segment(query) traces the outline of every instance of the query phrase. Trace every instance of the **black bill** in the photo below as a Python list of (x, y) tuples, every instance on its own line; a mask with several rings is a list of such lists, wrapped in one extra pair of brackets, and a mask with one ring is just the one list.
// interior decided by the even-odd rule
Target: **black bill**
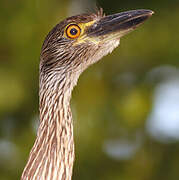
[(131, 11), (130, 11), (119, 13), (112, 15), (106, 16), (102, 18), (98, 21), (93, 24), (88, 30), (88, 32), (87, 30), (88, 36), (101, 36), (117, 32), (117, 33), (121, 34), (120, 37), (125, 34), (129, 32), (134, 29), (141, 24), (150, 17), (153, 13), (153, 11), (149, 10), (133, 10)]

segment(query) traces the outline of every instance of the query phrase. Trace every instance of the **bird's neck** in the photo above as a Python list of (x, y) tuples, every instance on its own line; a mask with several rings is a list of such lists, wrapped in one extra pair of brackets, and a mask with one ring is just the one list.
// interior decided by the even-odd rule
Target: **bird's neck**
[(41, 76), (40, 83), (40, 122), (39, 126), (36, 140), (30, 154), (27, 164), (25, 168), (21, 180), (33, 179), (44, 180), (48, 179), (53, 180), (70, 180), (72, 176), (72, 172), (74, 159), (74, 148), (73, 131), (73, 127), (72, 116), (70, 108), (70, 102), (71, 94), (74, 84), (75, 83), (71, 84), (70, 75), (69, 73), (69, 77), (65, 77), (57, 75), (53, 77), (48, 76), (46, 79), (45, 76)]

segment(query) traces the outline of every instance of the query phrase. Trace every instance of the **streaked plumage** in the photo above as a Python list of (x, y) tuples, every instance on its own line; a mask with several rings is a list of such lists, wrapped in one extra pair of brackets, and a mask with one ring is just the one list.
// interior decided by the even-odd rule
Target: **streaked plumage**
[[(55, 26), (48, 35), (45, 40), (41, 51), (40, 62), (40, 88), (39, 92), (40, 100), (39, 106), (40, 112), (40, 123), (36, 139), (32, 149), (27, 163), (22, 175), (21, 180), (71, 180), (74, 160), (74, 148), (73, 127), (72, 114), (70, 108), (70, 100), (73, 87), (75, 86), (80, 75), (88, 66), (96, 62), (109, 53), (116, 47), (119, 45), (120, 38), (125, 34), (129, 32), (139, 25), (145, 20), (152, 15), (153, 12), (149, 10), (142, 10), (130, 11), (109, 16), (105, 16), (102, 11), (102, 9), (95, 14), (84, 14), (70, 17)], [(69, 31), (67, 35), (67, 28), (72, 24), (73, 25)], [(76, 37), (77, 33), (81, 34), (77, 37)], [(75, 29), (76, 25), (79, 28)]]

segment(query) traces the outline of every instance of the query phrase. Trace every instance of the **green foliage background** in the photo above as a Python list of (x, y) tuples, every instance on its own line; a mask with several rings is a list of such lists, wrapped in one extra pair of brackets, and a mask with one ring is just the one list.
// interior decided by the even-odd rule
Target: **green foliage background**
[[(154, 95), (155, 89), (163, 80), (160, 73), (155, 74), (152, 80), (148, 77), (157, 67), (171, 67), (178, 71), (179, 61), (179, 0), (142, 0), (144, 1), (136, 0), (100, 0), (95, 4), (104, 8), (105, 13), (109, 14), (132, 9), (138, 9), (142, 8), (155, 10), (155, 15), (143, 25), (135, 31), (121, 39), (121, 45), (112, 54), (105, 57), (98, 63), (89, 68), (80, 78), (78, 84), (73, 93), (72, 105), (75, 129), (76, 153), (76, 158), (74, 170), (74, 180), (89, 180), (93, 179), (104, 180), (179, 180), (179, 144), (178, 139), (165, 141), (153, 137), (147, 132), (146, 123), (153, 107)], [(36, 135), (36, 128), (38, 120), (38, 69), (40, 49), (46, 35), (53, 26), (70, 14), (88, 11), (95, 3), (89, 1), (71, 0), (0, 0), (0, 7), (1, 8), (0, 15), (0, 180), (19, 179)], [(125, 146), (129, 141), (135, 147), (130, 156), (124, 157), (119, 155), (115, 156), (111, 156), (106, 150), (110, 142), (121, 142), (121, 139)]]

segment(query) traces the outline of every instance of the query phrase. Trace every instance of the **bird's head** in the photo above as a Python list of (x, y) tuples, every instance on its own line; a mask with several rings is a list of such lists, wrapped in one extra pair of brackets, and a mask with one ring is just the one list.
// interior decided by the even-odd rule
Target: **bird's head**
[(42, 48), (41, 55), (40, 69), (42, 73), (47, 73), (52, 71), (58, 73), (63, 73), (76, 72), (79, 74), (83, 71), (90, 65), (96, 62), (104, 56), (111, 52), (116, 47), (119, 45), (120, 38), (126, 34), (134, 29), (141, 24), (153, 14), (153, 12), (149, 10), (136, 10), (119, 13), (107, 16), (104, 15), (101, 9), (95, 14), (84, 14), (70, 17), (61, 22), (54, 27), (48, 35), (45, 40)]

